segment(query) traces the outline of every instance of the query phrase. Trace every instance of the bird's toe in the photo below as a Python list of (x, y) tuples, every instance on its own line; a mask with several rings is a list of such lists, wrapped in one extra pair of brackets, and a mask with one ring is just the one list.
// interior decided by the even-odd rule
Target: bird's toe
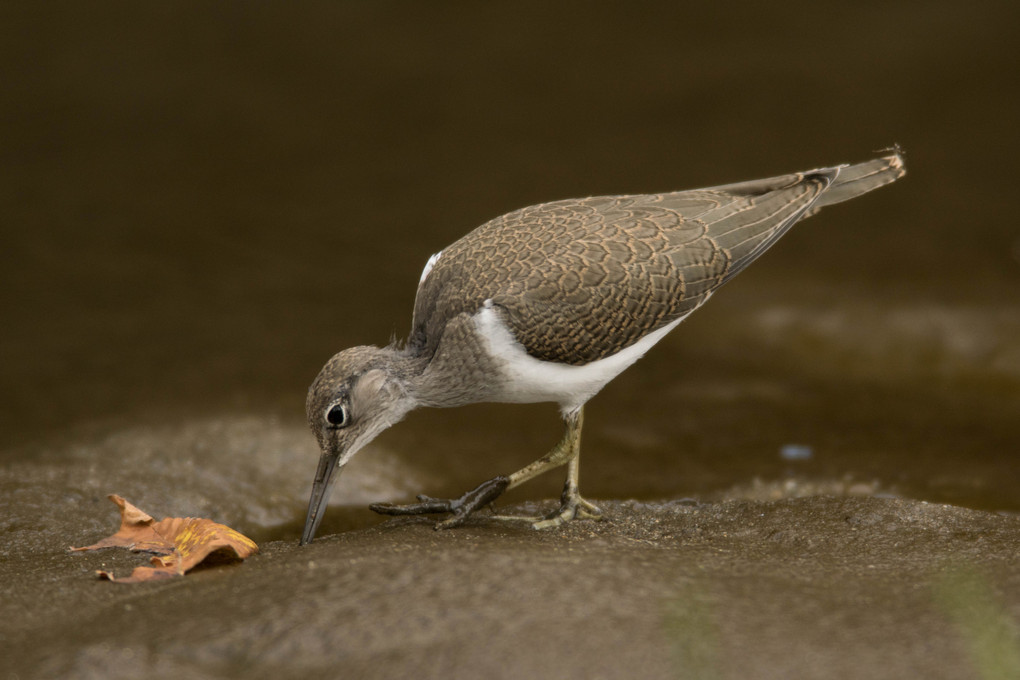
[(540, 530), (558, 527), (574, 519), (586, 519), (601, 520), (603, 516), (601, 509), (597, 506), (586, 500), (579, 495), (573, 495), (564, 499), (559, 509), (539, 520), (532, 523), (532, 528)]

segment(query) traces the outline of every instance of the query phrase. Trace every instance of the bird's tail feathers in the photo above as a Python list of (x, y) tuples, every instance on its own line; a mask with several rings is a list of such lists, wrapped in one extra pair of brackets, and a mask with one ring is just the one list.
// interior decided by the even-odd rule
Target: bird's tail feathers
[(892, 155), (853, 165), (842, 166), (837, 177), (825, 192), (820, 196), (805, 216), (813, 214), (823, 207), (851, 199), (892, 182), (905, 175), (905, 168), (901, 152), (897, 147)]

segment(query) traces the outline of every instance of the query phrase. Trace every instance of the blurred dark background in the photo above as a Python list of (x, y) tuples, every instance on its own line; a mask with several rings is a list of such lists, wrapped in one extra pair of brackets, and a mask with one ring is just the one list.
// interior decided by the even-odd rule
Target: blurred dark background
[[(930, 454), (948, 491), (931, 496), (972, 500), (989, 490), (994, 507), (1020, 507), (1020, 498), (1000, 478), (1015, 473), (1020, 376), (1020, 232), (1014, 206), (1020, 118), (1016, 2), (573, 3), (248, 2), (7, 3), (0, 10), (0, 253), (0, 413), (3, 441), (12, 446), (93, 428), (239, 412), (301, 420), (306, 386), (333, 351), (406, 336), (416, 282), (426, 258), (486, 219), (528, 204), (575, 196), (693, 188), (871, 158), (894, 143), (906, 150), (906, 179), (804, 223), (592, 404), (593, 444), (641, 463), (642, 448), (701, 453), (709, 470), (720, 451), (770, 451), (791, 440), (844, 452), (843, 460), (871, 460), (858, 471), (891, 480)], [(540, 407), (497, 406), (413, 416), (393, 446), (433, 445), (481, 422), (465, 448), (505, 435)], [(597, 494), (612, 494), (624, 459), (606, 455), (589, 467)], [(519, 447), (550, 445), (558, 433), (554, 415)], [(648, 494), (688, 487), (655, 481), (676, 470), (648, 467)], [(975, 469), (980, 491), (952, 487)]]

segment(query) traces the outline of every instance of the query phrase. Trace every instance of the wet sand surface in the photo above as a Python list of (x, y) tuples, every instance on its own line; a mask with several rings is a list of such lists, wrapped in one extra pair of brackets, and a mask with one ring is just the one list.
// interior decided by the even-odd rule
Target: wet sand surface
[[(559, 678), (1020, 678), (1020, 237), (1014, 199), (1020, 134), (1013, 2), (822, 8), (810, 3), (701, 9), (498, 3), (452, 9), (386, 2), (290, 5), (236, 3), (159, 6), (10, 3), (3, 11), (0, 185), (3, 258), (0, 282), (0, 678), (554, 677)], [(417, 276), (429, 255), (491, 217), (528, 204), (576, 196), (698, 187), (869, 158), (895, 142), (907, 150), (906, 179), (806, 221), (587, 406), (580, 487), (607, 515), (544, 533), (479, 517), (453, 531), (435, 532), (427, 518), (387, 520), (367, 511), (368, 502), (455, 495), (544, 454), (561, 434), (553, 405), (489, 405), (413, 413), (350, 463), (313, 545), (297, 547), (318, 452), (302, 415), (306, 386), (333, 351), (406, 335)], [(241, 564), (205, 568), (171, 582), (126, 587), (95, 579), (97, 568), (126, 573), (145, 559), (125, 552), (69, 553), (114, 531), (118, 518), (106, 494), (118, 493), (154, 516), (202, 516), (233, 526), (259, 542), (263, 552)], [(563, 480), (557, 472), (513, 491), (500, 506), (530, 512), (550, 509)]]
[[(1020, 518), (900, 499), (825, 496), (791, 497), (788, 483), (773, 501), (734, 499), (697, 505), (686, 502), (603, 502), (607, 520), (579, 522), (553, 533), (477, 519), (456, 531), (437, 532), (422, 519), (400, 520), (330, 536), (302, 549), (292, 541), (272, 541), (242, 566), (210, 568), (170, 584), (119, 586), (92, 580), (92, 568), (126, 570), (139, 560), (115, 554), (17, 556), (10, 566), (2, 611), (12, 677), (128, 678), (133, 677), (513, 677), (856, 678), (1010, 678), (1020, 670), (1016, 617), (1020, 609), (1020, 581), (1015, 554)], [(533, 512), (551, 507), (528, 505), (510, 510)]]

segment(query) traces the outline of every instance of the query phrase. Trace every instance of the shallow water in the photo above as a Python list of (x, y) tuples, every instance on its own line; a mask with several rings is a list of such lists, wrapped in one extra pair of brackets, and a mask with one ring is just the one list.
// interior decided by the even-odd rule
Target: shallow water
[[(1007, 31), (1019, 19), (1012, 3), (847, 6), (820, 11), (808, 3), (694, 10), (496, 3), (454, 9), (390, 2), (304, 5), (195, 4), (99, 10), (77, 4), (8, 4), (0, 60), (6, 66), (0, 108), (0, 212), (3, 260), (0, 269), (0, 546), (9, 584), (20, 584), (35, 555), (93, 541), (111, 527), (110, 492), (122, 495), (154, 515), (210, 515), (265, 541), (298, 539), (317, 453), (302, 416), (306, 386), (333, 351), (406, 335), (418, 273), (429, 256), (490, 217), (527, 204), (574, 196), (693, 188), (868, 158), (895, 142), (907, 150), (906, 179), (807, 220), (589, 404), (586, 414), (581, 488), (593, 499), (762, 499), (850, 493), (945, 503), (1010, 515), (1020, 511), (1020, 236), (1012, 198), (1020, 140), (1015, 51)], [(534, 460), (561, 436), (553, 406), (479, 405), (456, 410), (416, 412), (361, 453), (345, 472), (319, 535), (362, 530), (382, 521), (364, 509), (368, 502), (458, 493)], [(562, 480), (556, 473), (513, 492), (507, 502), (555, 498)], [(19, 612), (42, 630), (58, 611)], [(59, 555), (42, 570), (56, 584), (66, 566)], [(219, 668), (215, 650), (198, 667)]]

